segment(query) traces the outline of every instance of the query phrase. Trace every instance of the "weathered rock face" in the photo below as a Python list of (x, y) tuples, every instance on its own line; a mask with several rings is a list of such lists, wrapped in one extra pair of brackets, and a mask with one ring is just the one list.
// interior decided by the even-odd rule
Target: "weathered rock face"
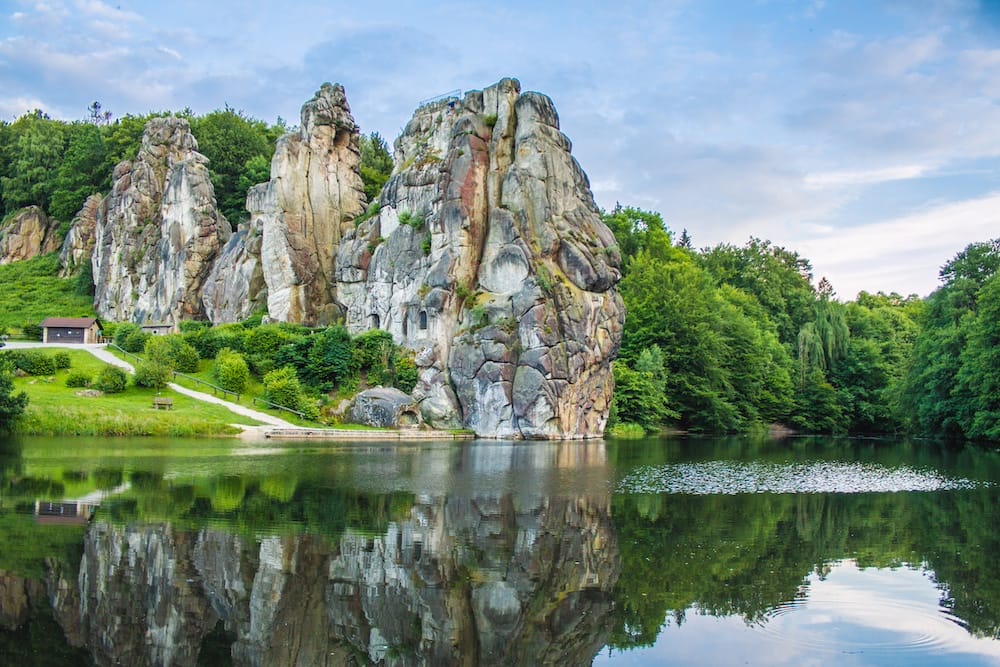
[(16, 629), (28, 621), (34, 608), (45, 601), (45, 589), (41, 582), (21, 577), (4, 571), (0, 571), (0, 629)]
[(360, 175), (359, 134), (341, 85), (324, 84), (312, 99), (302, 107), (301, 129), (279, 139), (271, 167), (271, 180), (252, 189), (247, 200), (252, 222), (262, 229), (261, 263), (266, 284), (269, 316), (275, 319), (313, 325), (331, 323), (340, 312), (336, 302), (335, 267), (337, 247), (354, 218), (364, 210), (363, 184)]
[(337, 294), (353, 334), (376, 326), (390, 331), (397, 341), (416, 350), (421, 379), (415, 391), (425, 421), (437, 427), (464, 426), (484, 437), (565, 438), (601, 436), (606, 423), (612, 387), (610, 364), (617, 353), (624, 322), (624, 307), (615, 287), (620, 277), (620, 256), (612, 233), (601, 221), (585, 175), (570, 153), (570, 141), (558, 130), (558, 118), (550, 98), (537, 93), (520, 93), (518, 81), (506, 79), (486, 89), (420, 107), (396, 143), (394, 174), (382, 192), (380, 214), (347, 229), (337, 256)]
[(59, 222), (51, 219), (38, 206), (29, 206), (13, 214), (0, 229), (0, 265), (12, 262), (30, 259), (37, 256), (54, 252), (60, 248)]
[(216, 257), (231, 234), (229, 224), (217, 209), (205, 157), (197, 152), (197, 144), (185, 119), (169, 117), (150, 120), (145, 129), (141, 148), (135, 160), (121, 163), (115, 169), (113, 190), (99, 209), (93, 259), (97, 312), (108, 320), (174, 322), (181, 319), (204, 319), (200, 292)]
[[(265, 309), (267, 304), (267, 291), (260, 259), (261, 255), (262, 237), (261, 221), (259, 217), (247, 223), (243, 223), (224, 246), (212, 268), (202, 291), (202, 298), (205, 314), (214, 324), (231, 323), (245, 319), (257, 310)], [(255, 188), (252, 192), (260, 192)]]
[(98, 219), (104, 215), (102, 211), (103, 198), (99, 193), (88, 197), (80, 211), (75, 215), (60, 252), (60, 277), (67, 277), (74, 274), (85, 263), (90, 264), (94, 249)]

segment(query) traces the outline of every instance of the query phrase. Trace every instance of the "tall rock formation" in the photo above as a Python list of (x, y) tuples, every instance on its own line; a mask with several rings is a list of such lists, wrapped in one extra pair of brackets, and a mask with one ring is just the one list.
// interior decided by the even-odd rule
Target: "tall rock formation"
[(99, 194), (94, 194), (87, 198), (81, 209), (74, 218), (62, 246), (59, 257), (60, 263), (60, 277), (68, 277), (74, 274), (85, 263), (90, 264), (94, 249), (98, 218), (105, 214), (102, 211), (103, 197)]
[(93, 266), (96, 291), (96, 308), (101, 317), (114, 321), (163, 322), (205, 318), (200, 293), (214, 260), (231, 234), (229, 224), (217, 209), (206, 158), (199, 153), (187, 120), (174, 117), (152, 119), (145, 128), (139, 153), (134, 160), (122, 162), (115, 168), (113, 189), (101, 207), (97, 222)]
[[(260, 259), (263, 237), (262, 222), (259, 216), (250, 221), (242, 223), (223, 248), (213, 266), (202, 291), (202, 300), (206, 316), (215, 324), (243, 321), (254, 312), (267, 307), (267, 288)], [(252, 188), (251, 197), (261, 192), (260, 188)]]
[(508, 438), (573, 438), (602, 436), (607, 418), (612, 386), (611, 363), (618, 351), (625, 311), (617, 290), (621, 259), (612, 232), (602, 223), (585, 175), (573, 156), (550, 98), (534, 92), (521, 93), (518, 81), (506, 78), (490, 88), (420, 106), (396, 143), (394, 173), (368, 214), (360, 174), (359, 133), (341, 86), (326, 84), (302, 108), (300, 129), (279, 139), (268, 182), (251, 188), (246, 199), (251, 221), (230, 240), (226, 222), (216, 210), (207, 170), (183, 119), (157, 119), (149, 123), (138, 158), (116, 168), (114, 191), (100, 207), (94, 261), (99, 313), (107, 319), (141, 321), (207, 317), (217, 323), (241, 320), (266, 302), (269, 318), (311, 325), (344, 321), (353, 334), (378, 327), (415, 352), (421, 378), (415, 392), (424, 421), (436, 427), (467, 427), (481, 436)]
[(482, 436), (538, 438), (597, 437), (604, 432), (613, 382), (610, 365), (618, 350), (624, 322), (624, 307), (615, 287), (620, 277), (620, 256), (613, 235), (600, 218), (585, 174), (570, 153), (571, 143), (559, 130), (558, 117), (550, 98), (534, 92), (521, 94), (517, 80), (505, 79), (487, 89), (425, 105), (417, 110), (395, 145), (395, 172), (381, 194), (379, 214), (348, 229), (337, 256), (337, 293), (352, 333), (376, 327), (389, 330), (397, 341), (417, 351), (420, 381), (415, 391), (425, 421), (436, 426), (464, 425)]
[(267, 288), (267, 302), (270, 318), (310, 325), (329, 324), (340, 314), (336, 301), (335, 273), (337, 248), (344, 234), (353, 227), (350, 221), (363, 212), (365, 199), (360, 172), (359, 130), (351, 114), (342, 86), (327, 83), (302, 107), (300, 130), (280, 137), (272, 162), (270, 182), (252, 188), (247, 199), (252, 225), (259, 225), (262, 230), (261, 260)]
[(54, 252), (60, 248), (59, 222), (48, 217), (43, 210), (36, 206), (29, 206), (14, 213), (0, 227), (0, 265), (12, 262), (30, 259), (37, 256)]

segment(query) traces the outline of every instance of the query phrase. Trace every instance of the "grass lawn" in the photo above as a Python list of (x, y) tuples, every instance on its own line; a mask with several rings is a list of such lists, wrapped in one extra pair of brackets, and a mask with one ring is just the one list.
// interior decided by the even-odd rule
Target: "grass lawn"
[(165, 389), (159, 394), (173, 399), (173, 410), (158, 410), (152, 407), (152, 398), (158, 394), (155, 390), (130, 386), (122, 393), (93, 397), (79, 396), (80, 389), (65, 387), (65, 381), (70, 371), (84, 371), (96, 377), (104, 363), (85, 351), (70, 350), (71, 369), (58, 371), (55, 376), (19, 378), (15, 380), (15, 390), (23, 390), (29, 395), (29, 405), (25, 415), (17, 422), (16, 431), (22, 434), (47, 435), (151, 435), (180, 436), (233, 434), (239, 431), (232, 424), (257, 425), (256, 421), (236, 414), (220, 406), (203, 402)]
[[(320, 426), (319, 422), (303, 419), (292, 413), (272, 408), (261, 402), (254, 402), (254, 398), (264, 399), (264, 387), (256, 378), (252, 377), (245, 391), (239, 395), (239, 401), (231, 394), (215, 393), (218, 397), (245, 407), (277, 417), (295, 425), (307, 427), (315, 427)], [(215, 360), (199, 360), (199, 368), (197, 372), (183, 374), (195, 378), (211, 385), (217, 384), (214, 374)], [(182, 376), (176, 376), (172, 381), (180, 386), (208, 394), (213, 394), (212, 388)], [(137, 360), (134, 355), (127, 355), (116, 349), (109, 346), (107, 350), (123, 360), (135, 365)]]

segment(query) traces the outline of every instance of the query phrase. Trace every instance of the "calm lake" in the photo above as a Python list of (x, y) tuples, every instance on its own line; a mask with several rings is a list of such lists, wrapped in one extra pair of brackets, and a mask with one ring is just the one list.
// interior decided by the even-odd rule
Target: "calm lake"
[(913, 441), (800, 438), (664, 439), (625, 442), (352, 444), (125, 439), (99, 440), (0, 439), (0, 665), (478, 665), (1000, 665), (1000, 453)]

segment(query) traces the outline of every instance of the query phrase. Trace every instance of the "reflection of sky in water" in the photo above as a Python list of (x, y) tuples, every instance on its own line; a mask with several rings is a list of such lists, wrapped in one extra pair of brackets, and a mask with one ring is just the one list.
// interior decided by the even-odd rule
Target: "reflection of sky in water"
[(825, 462), (783, 464), (712, 461), (655, 466), (643, 466), (634, 470), (618, 484), (618, 492), (636, 493), (732, 494), (745, 493), (858, 493), (912, 491), (936, 491), (978, 488), (989, 483), (945, 476), (936, 471), (915, 469), (905, 466), (888, 467), (871, 463)]
[(905, 569), (859, 569), (853, 561), (837, 564), (822, 578), (812, 574), (802, 597), (774, 611), (767, 620), (750, 627), (740, 616), (712, 617), (689, 611), (680, 627), (669, 620), (652, 647), (610, 654), (606, 648), (596, 658), (593, 665), (692, 665), (845, 666), (934, 665), (957, 666), (1000, 665), (1000, 641), (972, 637), (939, 603), (939, 592), (924, 571)]

